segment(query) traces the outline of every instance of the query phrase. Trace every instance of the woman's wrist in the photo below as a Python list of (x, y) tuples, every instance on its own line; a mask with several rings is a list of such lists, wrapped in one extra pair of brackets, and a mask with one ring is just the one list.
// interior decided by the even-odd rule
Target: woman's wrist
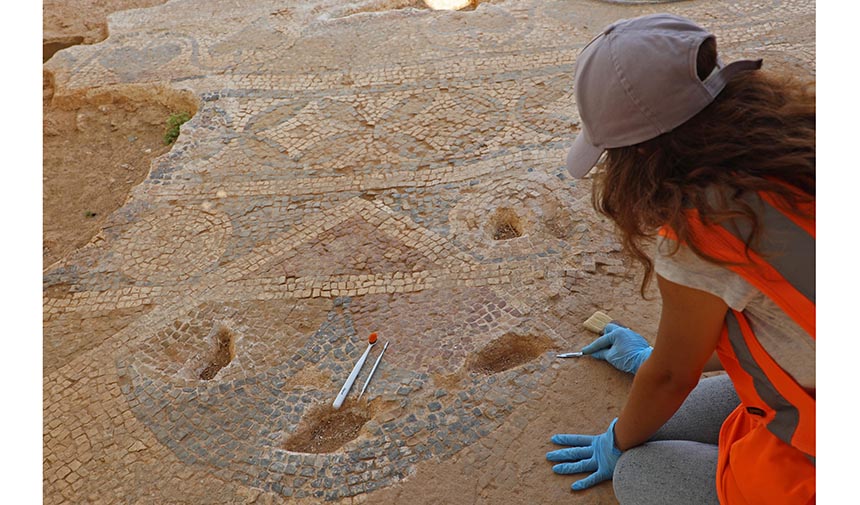
[(622, 421), (618, 420), (613, 428), (614, 447), (620, 452), (623, 452), (631, 448), (633, 446), (628, 445), (627, 441), (624, 437), (623, 429), (621, 430), (622, 434), (622, 438), (618, 436), (619, 431), (618, 424)]
[(617, 425), (617, 417), (611, 428), (612, 432), (612, 448), (616, 453), (616, 455), (621, 455), (624, 451), (619, 448), (618, 442), (615, 430), (615, 428)]

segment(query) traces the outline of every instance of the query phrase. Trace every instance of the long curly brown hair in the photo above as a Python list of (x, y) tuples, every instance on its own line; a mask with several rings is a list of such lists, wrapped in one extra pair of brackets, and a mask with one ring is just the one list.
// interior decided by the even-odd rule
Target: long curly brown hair
[[(654, 272), (652, 259), (645, 252), (646, 245), (651, 244), (660, 227), (667, 225), (677, 234), (678, 244), (683, 243), (702, 259), (718, 264), (722, 262), (705, 253), (692, 237), (683, 210), (695, 206), (705, 223), (717, 223), (731, 219), (749, 220), (752, 231), (746, 241), (747, 249), (754, 251), (761, 231), (759, 218), (751, 207), (742, 203), (742, 195), (760, 191), (769, 192), (788, 208), (805, 215), (798, 207), (815, 207), (815, 100), (814, 81), (808, 82), (759, 70), (741, 73), (733, 78), (711, 104), (675, 130), (636, 145), (607, 150), (606, 157), (595, 177), (593, 201), (596, 210), (612, 219), (617, 227), (625, 251), (644, 266), (645, 272), (641, 287), (643, 297)], [(716, 43), (711, 38), (700, 47), (697, 70), (701, 79), (709, 75), (716, 62)], [(715, 190), (723, 198), (721, 203), (709, 198)]]

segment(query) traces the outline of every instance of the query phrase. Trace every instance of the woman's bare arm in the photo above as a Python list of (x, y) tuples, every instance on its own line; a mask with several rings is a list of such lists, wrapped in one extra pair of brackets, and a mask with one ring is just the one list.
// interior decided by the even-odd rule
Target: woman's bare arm
[(618, 449), (625, 450), (645, 442), (674, 414), (698, 382), (706, 363), (714, 354), (728, 308), (722, 299), (703, 291), (683, 286), (664, 279), (657, 275), (663, 304), (658, 332), (653, 352), (636, 373), (630, 395), (615, 427), (615, 438)]

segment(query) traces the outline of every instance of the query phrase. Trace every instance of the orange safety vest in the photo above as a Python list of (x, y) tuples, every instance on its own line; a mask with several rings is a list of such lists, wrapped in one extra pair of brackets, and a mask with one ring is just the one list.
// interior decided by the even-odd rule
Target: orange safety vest
[[(770, 504), (789, 505), (815, 503), (815, 398), (782, 369), (759, 342), (743, 312), (729, 310), (717, 348), (717, 353), (741, 400), (739, 407), (728, 416), (721, 428), (716, 482), (720, 503), (732, 505), (743, 504), (755, 505)], [(765, 192), (745, 199), (755, 208), (763, 229), (757, 252), (746, 251), (744, 240), (750, 229), (748, 222), (737, 220), (716, 224), (704, 224), (695, 208), (685, 211), (690, 228), (700, 248), (713, 257), (732, 263), (725, 267), (738, 274), (772, 300), (803, 329), (815, 339), (815, 230), (814, 203), (802, 207), (812, 218), (798, 217)], [(678, 239), (670, 228), (662, 227), (660, 235), (674, 240)]]

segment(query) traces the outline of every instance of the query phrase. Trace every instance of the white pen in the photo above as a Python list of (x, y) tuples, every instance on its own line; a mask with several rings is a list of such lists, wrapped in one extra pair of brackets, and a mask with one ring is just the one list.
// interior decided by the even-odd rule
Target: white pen
[(382, 357), (390, 342), (391, 341), (387, 341), (384, 346), (380, 354), (376, 360), (362, 388), (358, 397), (360, 399), (367, 387), (374, 373), (382, 358)]

